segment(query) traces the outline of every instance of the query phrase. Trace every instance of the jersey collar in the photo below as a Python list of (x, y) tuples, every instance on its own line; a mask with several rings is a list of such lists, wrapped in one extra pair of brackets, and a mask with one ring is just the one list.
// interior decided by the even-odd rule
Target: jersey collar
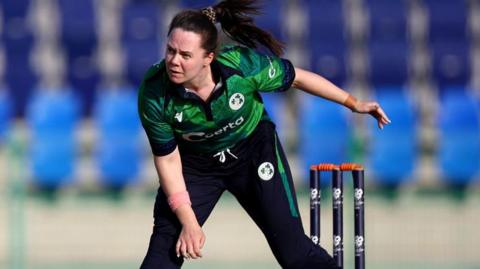
[[(234, 75), (242, 75), (240, 71), (232, 68), (223, 64), (216, 60), (211, 63), (212, 74), (214, 79), (216, 83), (221, 83), (221, 86), (213, 92), (209, 99), (209, 101), (213, 100), (217, 98), (225, 91), (226, 87), (226, 83), (227, 79)], [(175, 91), (181, 98), (188, 99), (198, 100), (203, 102), (197, 95), (193, 93), (186, 90), (182, 85), (178, 84), (174, 84)]]

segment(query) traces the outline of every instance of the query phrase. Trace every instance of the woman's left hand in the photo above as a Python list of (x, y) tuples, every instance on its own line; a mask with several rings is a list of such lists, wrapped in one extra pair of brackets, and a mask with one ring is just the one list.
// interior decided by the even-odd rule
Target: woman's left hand
[(377, 102), (371, 102), (357, 101), (356, 105), (355, 106), (355, 112), (362, 113), (367, 113), (371, 115), (376, 119), (378, 123), (378, 127), (383, 130), (384, 125), (391, 123), (390, 119), (387, 116), (383, 110)]

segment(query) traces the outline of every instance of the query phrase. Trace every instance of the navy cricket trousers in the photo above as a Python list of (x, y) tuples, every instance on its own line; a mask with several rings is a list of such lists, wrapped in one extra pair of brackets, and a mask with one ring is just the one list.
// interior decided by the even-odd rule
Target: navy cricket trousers
[[(324, 249), (312, 243), (310, 239), (305, 235), (300, 217), (292, 177), (284, 153), (277, 138), (274, 125), (269, 122), (261, 122), (251, 136), (234, 147), (228, 152), (220, 152), (214, 159), (213, 154), (203, 155), (187, 153), (180, 148), (184, 177), (188, 191), (190, 195), (194, 212), (200, 225), (204, 224), (222, 194), (226, 190), (232, 193), (264, 234), (275, 257), (282, 268), (291, 269), (324, 269), (337, 268), (333, 259)], [(175, 215), (170, 209), (167, 203), (167, 199), (163, 191), (159, 188), (154, 207), (154, 226), (146, 256), (140, 269), (172, 269), (181, 268), (183, 261), (183, 257), (176, 257), (175, 246), (181, 231), (181, 225)], [(225, 158), (224, 163), (219, 160), (222, 154)]]

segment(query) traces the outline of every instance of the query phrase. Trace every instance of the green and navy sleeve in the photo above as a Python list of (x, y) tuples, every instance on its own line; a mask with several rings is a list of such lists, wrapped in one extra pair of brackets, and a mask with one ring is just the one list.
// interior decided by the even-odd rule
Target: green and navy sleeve
[[(150, 85), (145, 78), (140, 87), (138, 99), (138, 110), (140, 119), (149, 141), (151, 148), (153, 154), (157, 156), (163, 156), (173, 152), (177, 145), (172, 127), (164, 118), (164, 97), (158, 94), (159, 89), (151, 88), (155, 85)], [(146, 77), (147, 78), (152, 70), (148, 70)]]
[(258, 53), (252, 49), (244, 47), (237, 46), (233, 47), (225, 48), (225, 53), (221, 54), (221, 57), (225, 59), (231, 66), (239, 68), (243, 75), (252, 82), (259, 92), (276, 92), (288, 90), (291, 86), (295, 78), (295, 71), (292, 63), (288, 60), (281, 58)]

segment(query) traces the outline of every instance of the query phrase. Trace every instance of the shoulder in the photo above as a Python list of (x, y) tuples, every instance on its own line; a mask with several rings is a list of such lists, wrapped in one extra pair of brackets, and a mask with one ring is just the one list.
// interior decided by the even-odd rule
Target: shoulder
[(154, 106), (157, 108), (161, 108), (162, 107), (170, 87), (172, 87), (167, 75), (164, 60), (151, 66), (147, 71), (139, 88), (138, 95), (138, 104), (140, 109), (146, 109), (147, 107)]
[(139, 97), (145, 97), (164, 96), (168, 89), (172, 85), (169, 82), (164, 61), (155, 64), (150, 67), (145, 74), (140, 86), (139, 91)]
[(216, 59), (221, 63), (237, 70), (241, 71), (243, 74), (248, 75), (255, 71), (262, 63), (264, 58), (266, 59), (268, 57), (262, 54), (261, 54), (250, 48), (242, 46), (224, 46), (220, 51)]

